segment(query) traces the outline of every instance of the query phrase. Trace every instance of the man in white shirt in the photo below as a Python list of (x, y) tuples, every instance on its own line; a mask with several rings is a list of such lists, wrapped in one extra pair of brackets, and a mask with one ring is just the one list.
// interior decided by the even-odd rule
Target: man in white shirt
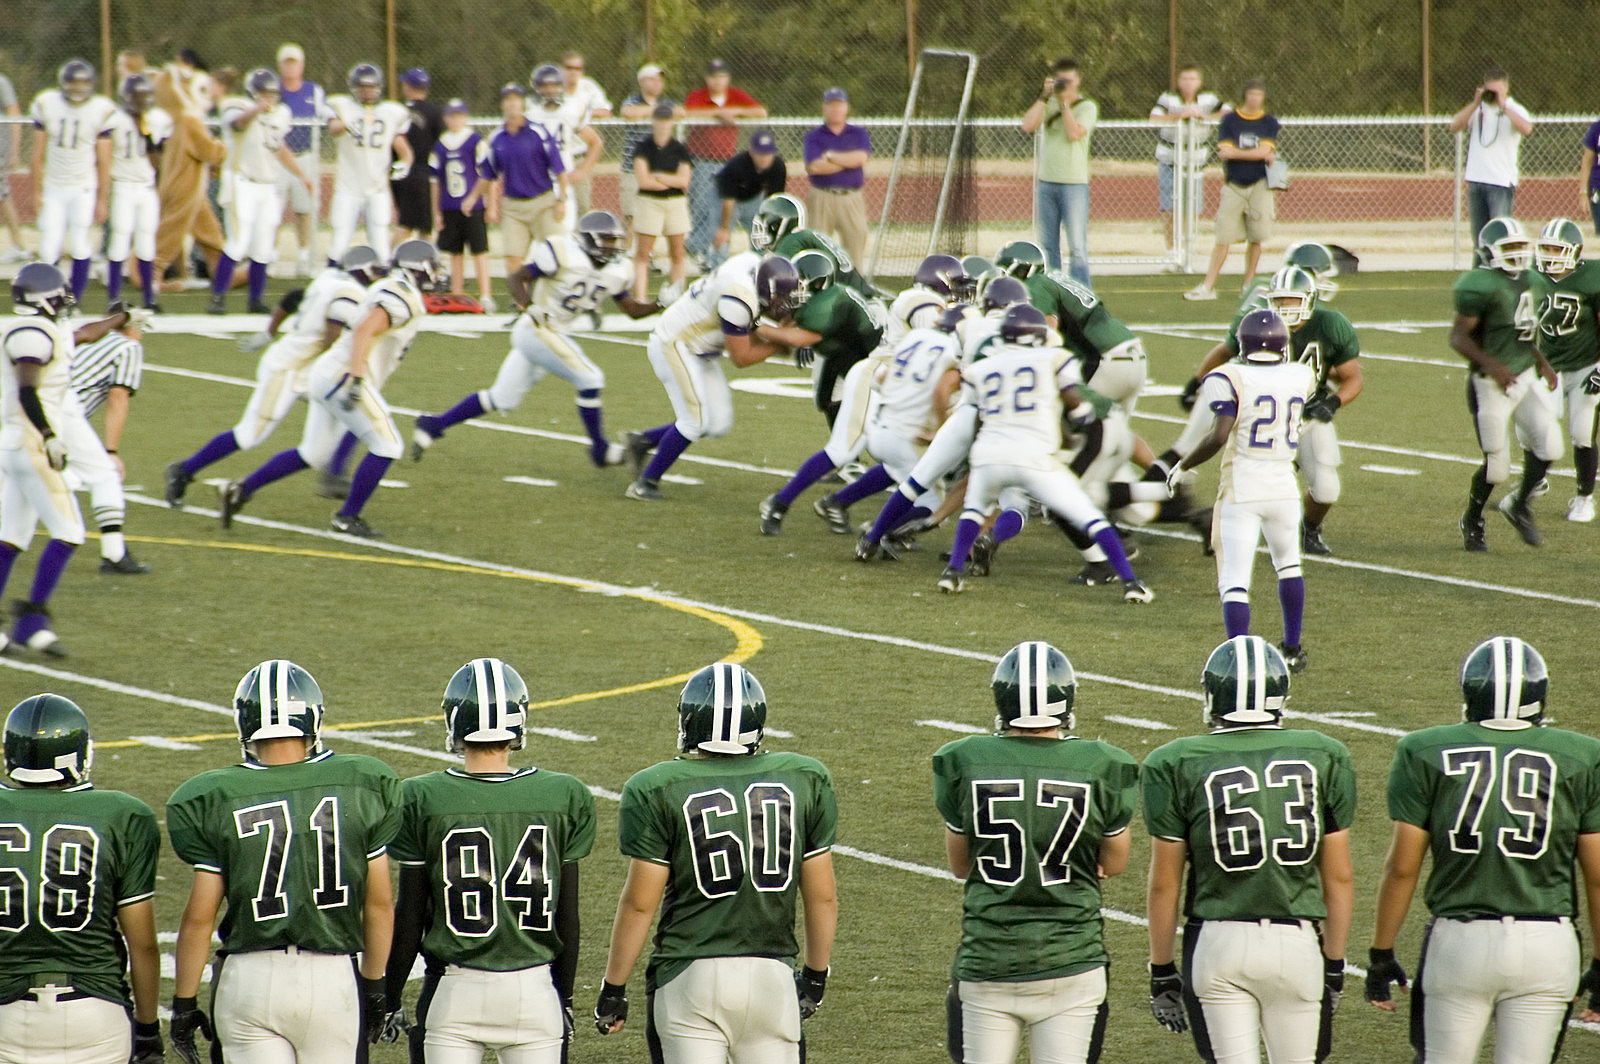
[[(566, 99), (582, 106), (591, 120), (609, 118), (613, 115), (612, 105), (602, 87), (592, 78), (585, 76), (585, 60), (582, 52), (570, 51), (562, 54), (560, 62)], [(590, 203), (592, 163), (585, 169), (585, 156), (590, 154), (588, 143), (580, 141), (572, 145), (572, 162), (581, 173), (570, 173), (568, 184), (574, 198), (571, 217), (580, 218), (591, 211)]]
[[(1183, 151), (1193, 150), (1197, 156), (1196, 176), (1205, 159), (1204, 146), (1211, 132), (1203, 125), (1185, 129), (1182, 123), (1192, 120), (1213, 120), (1221, 115), (1222, 105), (1217, 93), (1201, 90), (1202, 76), (1199, 66), (1188, 64), (1178, 70), (1174, 90), (1161, 93), (1150, 113), (1150, 121), (1158, 125), (1156, 156), (1158, 167), (1158, 207), (1163, 216), (1166, 245), (1170, 248), (1173, 242), (1174, 180), (1175, 164), (1189, 161), (1180, 157), (1179, 134), (1184, 133)], [(1185, 189), (1184, 204), (1186, 209), (1199, 199), (1202, 183), (1196, 178)]]
[(1528, 111), (1510, 97), (1508, 75), (1503, 69), (1490, 69), (1470, 102), (1454, 115), (1451, 122), (1451, 132), (1468, 131), (1468, 146), (1464, 175), (1472, 235), (1479, 233), (1490, 218), (1514, 216), (1513, 201), (1519, 175), (1518, 158), (1521, 139), (1532, 132), (1533, 126)]

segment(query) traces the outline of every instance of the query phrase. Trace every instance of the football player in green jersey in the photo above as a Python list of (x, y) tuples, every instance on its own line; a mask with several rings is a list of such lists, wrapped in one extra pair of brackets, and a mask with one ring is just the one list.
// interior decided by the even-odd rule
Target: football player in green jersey
[(1472, 476), (1467, 507), (1459, 523), (1466, 551), (1487, 552), (1483, 511), (1495, 486), (1509, 478), (1511, 438), (1507, 423), (1515, 419), (1518, 438), (1525, 446), (1522, 482), (1498, 506), (1528, 545), (1537, 547), (1541, 541), (1529, 504), (1533, 490), (1563, 450), (1551, 394), (1560, 381), (1538, 346), (1538, 316), (1530, 284), (1534, 245), (1519, 221), (1499, 216), (1486, 223), (1478, 236), (1479, 266), (1460, 275), (1453, 286), (1454, 316), (1449, 338), (1450, 346), (1470, 363), (1467, 396), (1484, 462)]
[(1543, 228), (1535, 246), (1537, 271), (1532, 280), (1539, 318), (1539, 348), (1559, 375), (1577, 479), (1577, 493), (1568, 505), (1567, 520), (1586, 523), (1595, 520), (1594, 490), (1600, 458), (1596, 445), (1600, 419), (1600, 314), (1600, 260), (1578, 261), (1584, 244), (1581, 230), (1570, 219), (1555, 218)]
[(1432, 918), (1424, 935), (1411, 1026), (1413, 1046), (1428, 1064), (1465, 1064), (1477, 1060), (1488, 1023), (1495, 1023), (1495, 1062), (1552, 1061), (1577, 991), (1589, 993), (1587, 1020), (1600, 1009), (1600, 958), (1594, 959), (1581, 980), (1574, 862), (1580, 866), (1588, 900), (1591, 941), (1600, 944), (1600, 740), (1544, 724), (1549, 682), (1545, 662), (1532, 646), (1515, 637), (1496, 636), (1480, 644), (1466, 658), (1461, 671), (1462, 722), (1414, 731), (1399, 740), (1388, 780), (1388, 809), (1395, 828), (1379, 892), (1365, 998), (1386, 1011), (1396, 1010), (1389, 986), (1407, 982), (1394, 950), (1427, 854), (1433, 859), (1424, 897)]
[[(180, 786), (167, 803), (167, 825), (173, 849), (195, 872), (177, 939), (170, 1039), (185, 1064), (199, 1064), (196, 1031), (219, 1043), (227, 1060), (294, 1060), (302, 1064), (350, 1064), (363, 1040), (378, 1036), (386, 1017), (384, 975), (393, 929), (392, 891), (386, 850), (400, 823), (400, 783), (390, 768), (372, 757), (334, 753), (321, 747), (322, 691), (308, 672), (290, 661), (266, 660), (242, 677), (234, 696), (234, 715), (245, 761), (201, 774)], [(215, 928), (220, 939), (209, 1018), (195, 1003)]]
[(578, 861), (590, 851), (596, 829), (593, 797), (577, 778), (539, 768), (511, 768), (510, 753), (523, 748), (529, 697), (525, 682), (515, 669), (497, 658), (478, 658), (462, 666), (448, 683), (443, 700), (448, 750), (464, 757), (462, 765), (404, 781), (402, 823), (389, 852), (401, 869), (394, 942), (387, 969), (389, 1019), (384, 1037), (394, 1037), (406, 1025), (400, 996), (419, 949), (427, 961), (413, 1041), (413, 1057), (476, 1064), (489, 1049), (521, 1064), (558, 1064), (563, 1054), (578, 956)]
[(57, 694), (39, 694), (23, 700), (6, 717), (4, 736), (5, 786), (0, 788), (0, 1000), (0, 1060), (22, 1064), (67, 1061), (77, 1064), (159, 1063), (163, 1051), (156, 1014), (160, 972), (152, 903), (160, 838), (155, 815), (146, 804), (122, 792), (96, 790), (88, 779), (93, 759), (88, 721), (78, 705)]
[(946, 823), (945, 843), (950, 870), (965, 883), (962, 934), (952, 970), (952, 1058), (978, 1064), (1008, 1064), (1015, 1060), (1023, 1032), (1027, 1031), (1034, 1060), (1079, 1064), (1097, 1059), (1105, 1028), (1108, 955), (1103, 942), (1100, 881), (1125, 871), (1130, 851), (1129, 826), (1137, 799), (1138, 768), (1132, 757), (1114, 745), (1073, 736), (1075, 675), (1065, 654), (1045, 642), (1027, 641), (1010, 650), (999, 662), (991, 683), (996, 708), (995, 735), (973, 735), (945, 745), (933, 757), (935, 802)]
[(807, 228), (805, 206), (799, 199), (785, 193), (779, 193), (764, 200), (751, 226), (750, 237), (752, 250), (766, 254), (777, 254), (792, 259), (802, 251), (813, 250), (826, 254), (833, 263), (838, 282), (856, 291), (873, 306), (874, 321), (881, 326), (886, 315), (882, 303), (883, 295), (861, 275), (850, 256), (838, 242), (826, 234)]
[[(663, 913), (646, 973), (647, 1035), (652, 1060), (691, 1064), (728, 1061), (799, 1062), (802, 1021), (814, 1013), (823, 998), (838, 914), (832, 858), (837, 806), (829, 772), (821, 763), (803, 755), (760, 751), (768, 707), (762, 686), (741, 666), (719, 662), (695, 672), (679, 695), (679, 757), (636, 773), (624, 786), (619, 816), (620, 850), (630, 863), (613, 927), (605, 975), (594, 1016), (602, 1035), (619, 1031), (628, 1015), (626, 984), (659, 907)], [(789, 967), (798, 950), (794, 932), (796, 897), (804, 900), (805, 943), (801, 969)]]
[[(1153, 840), (1148, 891), (1152, 1010), (1158, 1022), (1176, 1032), (1192, 1025), (1201, 1057), (1224, 1064), (1260, 1061), (1259, 1040), (1275, 1064), (1310, 1064), (1331, 1052), (1331, 1020), (1343, 989), (1345, 952), (1354, 896), (1348, 835), (1357, 800), (1351, 756), (1344, 744), (1313, 730), (1285, 730), (1281, 723), (1291, 677), (1277, 648), (1256, 636), (1234, 636), (1211, 653), (1203, 669), (1204, 715), (1210, 734), (1180, 738), (1149, 754), (1141, 775), (1145, 822)], [(1182, 911), (1186, 919), (1182, 973), (1173, 960), (1185, 864), (1190, 865)]]

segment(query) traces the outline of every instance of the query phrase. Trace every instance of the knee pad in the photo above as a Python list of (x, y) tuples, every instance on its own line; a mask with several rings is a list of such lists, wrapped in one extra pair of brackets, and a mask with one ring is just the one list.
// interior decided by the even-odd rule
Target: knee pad
[(1493, 485), (1502, 483), (1509, 477), (1510, 455), (1509, 445), (1492, 452), (1485, 452), (1486, 480), (1489, 484)]
[(1225, 603), (1232, 603), (1249, 604), (1249, 593), (1247, 589), (1236, 587), (1229, 587), (1221, 590), (1221, 600)]
[(1307, 491), (1311, 498), (1319, 504), (1330, 505), (1338, 501), (1341, 490), (1341, 480), (1336, 466), (1317, 464), (1306, 473)]
[(1279, 569), (1276, 574), (1279, 581), (1301, 578), (1303, 574), (1302, 565), (1298, 562)]

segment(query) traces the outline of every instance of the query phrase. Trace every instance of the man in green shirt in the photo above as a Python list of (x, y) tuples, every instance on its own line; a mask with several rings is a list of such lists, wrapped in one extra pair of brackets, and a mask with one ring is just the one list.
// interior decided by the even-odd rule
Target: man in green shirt
[[(1345, 947), (1354, 902), (1348, 831), (1355, 813), (1356, 787), (1350, 752), (1343, 744), (1316, 731), (1283, 729), (1281, 722), (1289, 689), (1289, 670), (1278, 650), (1259, 636), (1234, 636), (1210, 654), (1202, 673), (1208, 734), (1179, 738), (1149, 755), (1140, 774), (1145, 820), (1152, 842), (1148, 895), (1152, 1011), (1162, 1026), (1179, 1033), (1192, 1024), (1197, 1048), (1207, 1061), (1258, 1060), (1258, 1039), (1264, 1039), (1271, 1060), (1308, 1062), (1331, 1051), (1331, 1020), (1343, 988)], [(1173, 959), (1185, 864), (1189, 867), (1182, 974)]]
[(1126, 869), (1130, 847), (1129, 826), (1137, 799), (1138, 768), (1132, 757), (1114, 745), (1073, 736), (1075, 675), (1064, 653), (1045, 642), (1027, 641), (1010, 650), (999, 662), (991, 683), (996, 709), (996, 735), (973, 735), (945, 745), (933, 757), (935, 802), (946, 824), (946, 848), (951, 872), (965, 882), (962, 936), (952, 971), (952, 1018), (960, 1016), (960, 1042), (950, 1045), (952, 1058), (998, 1064), (1015, 1060), (1023, 1031), (1028, 1034), (1035, 1058), (1077, 1064), (1096, 1059), (1104, 1033), (1108, 956), (1103, 943), (1100, 881)]
[(156, 1013), (160, 973), (152, 902), (160, 840), (155, 815), (142, 801), (120, 792), (96, 790), (88, 778), (93, 758), (88, 721), (76, 703), (56, 694), (39, 694), (23, 700), (7, 715), (4, 737), (5, 784), (0, 793), (0, 947), (0, 1061), (71, 1061), (77, 1064), (139, 1064), (161, 1060), (162, 1046)]
[(1098, 120), (1098, 104), (1081, 95), (1081, 77), (1076, 59), (1065, 56), (1055, 61), (1052, 72), (1045, 77), (1039, 96), (1022, 116), (1021, 131), (1031, 136), (1042, 129), (1036, 165), (1037, 203), (1041, 241), (1050, 270), (1061, 269), (1060, 239), (1062, 226), (1066, 226), (1070, 257), (1069, 275), (1086, 288), (1091, 287), (1087, 247), (1087, 232), (1089, 208), (1089, 160), (1092, 135)]
[(1497, 506), (1530, 547), (1542, 543), (1529, 506), (1533, 490), (1562, 450), (1559, 426), (1548, 396), (1560, 381), (1538, 346), (1539, 319), (1530, 283), (1534, 246), (1520, 222), (1511, 218), (1493, 218), (1482, 228), (1477, 243), (1479, 265), (1458, 277), (1452, 290), (1455, 313), (1449, 339), (1450, 347), (1469, 362), (1468, 401), (1484, 462), (1472, 476), (1467, 507), (1459, 524), (1467, 552), (1487, 552), (1483, 511), (1495, 486), (1509, 478), (1511, 437), (1507, 424), (1514, 418), (1525, 449), (1522, 483)]
[(1577, 493), (1568, 505), (1567, 520), (1586, 523), (1595, 520), (1594, 490), (1600, 453), (1596, 446), (1600, 409), (1600, 303), (1600, 260), (1578, 261), (1583, 247), (1583, 234), (1571, 220), (1559, 217), (1546, 224), (1535, 247), (1537, 270), (1532, 279), (1539, 318), (1539, 348), (1559, 375), (1577, 479)]
[(443, 700), (448, 750), (465, 758), (462, 765), (404, 781), (401, 827), (389, 851), (401, 869), (394, 941), (387, 967), (387, 1039), (406, 1027), (401, 994), (419, 949), (426, 959), (425, 980), (411, 1037), (414, 1058), (434, 1054), (476, 1060), (489, 1050), (529, 1064), (559, 1064), (566, 1040), (578, 954), (578, 860), (589, 853), (595, 833), (594, 798), (575, 777), (534, 767), (512, 769), (509, 755), (523, 747), (529, 698), (526, 684), (516, 670), (497, 658), (478, 658), (460, 667), (449, 682)]
[[(630, 863), (615, 917), (604, 980), (594, 1014), (601, 1035), (619, 1031), (628, 1017), (626, 985), (659, 907), (662, 915), (646, 974), (647, 1034), (655, 1060), (721, 1059), (799, 1062), (802, 1024), (822, 1002), (837, 919), (837, 904), (831, 855), (837, 816), (832, 780), (822, 764), (801, 754), (761, 752), (767, 706), (762, 686), (739, 665), (717, 663), (692, 675), (679, 697), (679, 757), (636, 773), (623, 788), (619, 817), (620, 850)], [(804, 899), (805, 938), (803, 967), (794, 971), (796, 898)]]
[(229, 1059), (261, 1059), (269, 1051), (308, 1064), (354, 1060), (362, 1038), (375, 1039), (386, 1020), (384, 974), (394, 926), (387, 848), (400, 824), (400, 782), (386, 765), (372, 757), (334, 753), (321, 747), (322, 692), (306, 669), (278, 658), (258, 665), (239, 682), (233, 705), (245, 762), (199, 774), (178, 788), (167, 803), (167, 824), (173, 850), (196, 871), (178, 932), (171, 1028), (172, 1044), (186, 1064), (200, 1064), (194, 1032), (213, 1038), (213, 1023), (195, 1004), (214, 929), (221, 941), (213, 984), (214, 1039)]
[(1390, 983), (1407, 984), (1393, 950), (1415, 891), (1425, 854), (1433, 859), (1424, 897), (1432, 918), (1424, 935), (1410, 1031), (1419, 1059), (1446, 1064), (1475, 1062), (1489, 1021), (1496, 1025), (1496, 1061), (1552, 1061), (1576, 992), (1590, 994), (1585, 1019), (1600, 1019), (1600, 956), (1580, 979), (1575, 860), (1589, 901), (1590, 942), (1600, 943), (1600, 740), (1543, 724), (1549, 684), (1545, 662), (1534, 648), (1516, 637), (1496, 636), (1475, 647), (1462, 666), (1463, 721), (1410, 733), (1398, 743), (1388, 782), (1388, 808), (1395, 828), (1380, 887), (1366, 989), (1367, 1001), (1394, 1012)]

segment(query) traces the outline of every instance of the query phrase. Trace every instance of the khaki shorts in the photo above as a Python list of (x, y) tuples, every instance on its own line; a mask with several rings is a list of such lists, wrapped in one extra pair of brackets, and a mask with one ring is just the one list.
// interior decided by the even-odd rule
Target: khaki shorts
[(635, 200), (634, 231), (640, 235), (662, 236), (684, 235), (691, 229), (691, 223), (686, 196), (659, 198), (641, 195)]
[(1276, 219), (1274, 194), (1264, 179), (1248, 186), (1242, 186), (1229, 182), (1224, 183), (1221, 193), (1221, 199), (1215, 217), (1215, 239), (1218, 244), (1230, 244), (1245, 240), (1250, 243), (1263, 243), (1270, 239), (1272, 222)]
[(553, 191), (530, 199), (504, 198), (501, 204), (502, 247), (505, 255), (522, 259), (534, 241), (561, 234), (566, 231), (561, 221), (556, 218), (554, 209), (558, 202)]
[(638, 194), (637, 179), (630, 165), (619, 174), (619, 207), (623, 217), (630, 220), (633, 218)]

